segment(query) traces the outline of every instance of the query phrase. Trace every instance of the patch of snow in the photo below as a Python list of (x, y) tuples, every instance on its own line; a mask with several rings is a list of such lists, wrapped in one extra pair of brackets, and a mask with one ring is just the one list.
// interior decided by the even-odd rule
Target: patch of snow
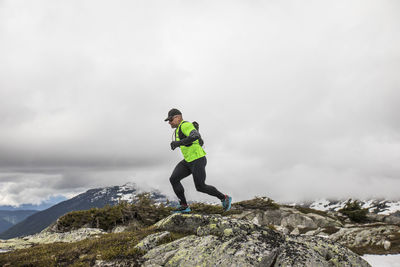
[(378, 213), (378, 214), (385, 215), (389, 215), (398, 211), (400, 211), (400, 203), (398, 202), (388, 202), (385, 204), (389, 207), (383, 211)]
[(138, 187), (136, 183), (132, 182), (129, 182), (127, 183), (122, 186), (121, 185), (121, 189), (128, 191), (129, 190), (136, 190)]
[(368, 262), (372, 267), (400, 267), (400, 254), (388, 255), (377, 255), (367, 254), (361, 257)]
[(337, 211), (345, 206), (347, 202), (347, 200), (345, 201), (341, 201), (335, 204), (330, 201), (326, 199), (321, 199), (314, 202), (310, 205), (310, 208), (318, 210), (325, 211), (333, 210)]
[(326, 199), (321, 199), (316, 201), (310, 205), (310, 208), (323, 211), (328, 211), (329, 209), (329, 205), (332, 203)]
[(369, 200), (367, 201), (360, 207), (365, 208), (371, 209), (374, 205), (372, 204), (376, 201), (372, 200)]

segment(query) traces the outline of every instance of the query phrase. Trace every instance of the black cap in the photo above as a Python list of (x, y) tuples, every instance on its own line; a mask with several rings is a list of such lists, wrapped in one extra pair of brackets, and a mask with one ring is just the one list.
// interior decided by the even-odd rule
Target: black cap
[(182, 113), (177, 109), (174, 108), (172, 109), (168, 112), (168, 117), (163, 121), (167, 121), (170, 120), (173, 116), (178, 115), (182, 115)]

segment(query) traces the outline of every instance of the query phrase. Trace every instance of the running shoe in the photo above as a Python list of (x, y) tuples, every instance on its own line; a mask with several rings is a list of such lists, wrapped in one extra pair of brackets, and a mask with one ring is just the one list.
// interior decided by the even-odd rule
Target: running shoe
[(191, 210), (189, 206), (187, 206), (179, 205), (176, 209), (171, 212), (174, 213), (189, 213)]
[(231, 208), (232, 197), (231, 197), (227, 195), (225, 195), (225, 199), (221, 201), (222, 206), (224, 210), (225, 211), (229, 211)]

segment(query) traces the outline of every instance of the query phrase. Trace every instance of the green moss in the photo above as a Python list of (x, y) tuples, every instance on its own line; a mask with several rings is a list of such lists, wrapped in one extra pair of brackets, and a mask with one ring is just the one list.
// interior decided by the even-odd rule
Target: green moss
[(268, 198), (264, 197), (255, 197), (254, 199), (242, 201), (240, 202), (234, 203), (233, 206), (234, 207), (238, 209), (250, 209), (269, 210), (274, 210), (279, 209), (279, 205), (272, 200)]

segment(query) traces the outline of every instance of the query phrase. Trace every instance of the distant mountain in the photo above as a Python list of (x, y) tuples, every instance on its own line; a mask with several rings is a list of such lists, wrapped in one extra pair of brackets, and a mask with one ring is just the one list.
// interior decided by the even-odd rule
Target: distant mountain
[(0, 232), (2, 232), (13, 226), (14, 224), (11, 223), (1, 218), (0, 219)]
[(13, 211), (5, 210), (0, 210), (0, 233), (5, 231), (14, 225), (22, 221), (33, 214), (37, 212), (36, 210), (17, 210)]
[[(380, 199), (372, 199), (368, 200), (358, 200), (362, 208), (366, 208), (372, 213), (383, 215), (388, 215), (393, 214), (400, 217), (400, 201), (396, 201)], [(304, 206), (318, 210), (327, 211), (337, 211), (345, 206), (348, 200), (335, 200), (321, 199), (310, 203), (302, 204)]]
[[(120, 200), (124, 200), (131, 202), (135, 199), (138, 194), (144, 192), (133, 183), (129, 183), (122, 186), (117, 186), (94, 189), (89, 190), (71, 199), (59, 203), (45, 210), (36, 213), (30, 216), (21, 222), (13, 226), (6, 231), (0, 234), (0, 239), (7, 239), (34, 234), (40, 232), (63, 215), (72, 211), (85, 210), (93, 208), (100, 208), (109, 205), (116, 205)], [(165, 203), (167, 200), (166, 196), (162, 194), (157, 190), (150, 191), (152, 199), (157, 203)]]
[(1, 206), (0, 205), (0, 210), (16, 211), (17, 210), (35, 210), (37, 211), (44, 210), (62, 201), (64, 201), (68, 199), (63, 196), (52, 196), (47, 200), (39, 204), (23, 204), (16, 207), (16, 206), (5, 205)]

